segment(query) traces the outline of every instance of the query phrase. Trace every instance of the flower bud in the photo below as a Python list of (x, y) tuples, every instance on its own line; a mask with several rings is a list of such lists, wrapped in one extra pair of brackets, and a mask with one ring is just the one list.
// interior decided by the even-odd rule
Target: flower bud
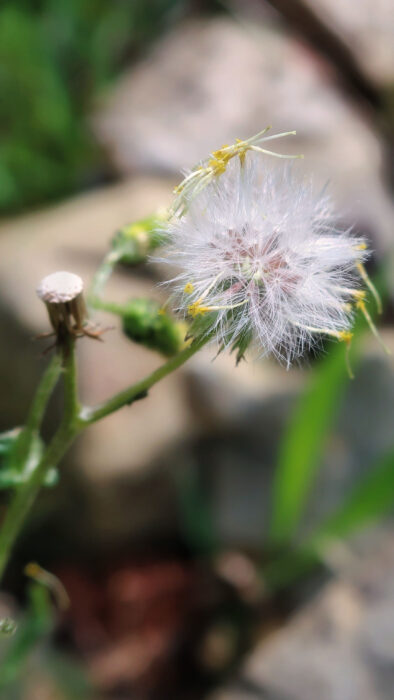
[(130, 265), (134, 265), (145, 261), (149, 254), (163, 242), (163, 234), (157, 230), (159, 225), (168, 217), (165, 213), (157, 213), (153, 215), (124, 226), (117, 232), (112, 240), (111, 245), (112, 250), (116, 252), (119, 262)]
[(123, 330), (126, 336), (135, 342), (139, 343), (153, 350), (157, 350), (165, 356), (169, 357), (179, 352), (185, 345), (185, 336), (187, 328), (183, 322), (177, 321), (165, 312), (156, 301), (144, 298), (132, 300), (125, 306), (122, 313), (123, 325)]

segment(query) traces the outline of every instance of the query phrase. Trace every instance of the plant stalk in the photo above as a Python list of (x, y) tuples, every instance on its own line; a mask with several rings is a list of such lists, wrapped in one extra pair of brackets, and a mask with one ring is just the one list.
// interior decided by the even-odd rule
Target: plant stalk
[[(187, 347), (145, 378), (116, 395), (97, 407), (80, 407), (77, 389), (77, 374), (75, 360), (75, 340), (70, 338), (64, 350), (64, 412), (62, 422), (40, 461), (30, 474), (28, 480), (18, 487), (12, 499), (0, 531), (0, 581), (8, 563), (12, 548), (23, 526), (25, 520), (39, 492), (41, 486), (49, 469), (58, 465), (60, 461), (74, 440), (83, 429), (145, 395), (150, 388), (182, 365), (199, 350), (207, 342), (207, 338), (195, 340)], [(38, 417), (40, 410), (32, 412)], [(33, 405), (37, 404), (35, 398)]]
[(56, 353), (46, 369), (42, 377), (30, 408), (26, 422), (18, 437), (10, 458), (12, 464), (18, 471), (22, 471), (29, 456), (33, 440), (39, 432), (48, 402), (62, 371), (62, 359), (60, 353)]
[[(24, 521), (37, 495), (49, 469), (57, 465), (76, 436), (82, 428), (79, 418), (79, 405), (77, 395), (77, 384), (75, 360), (74, 338), (69, 339), (63, 350), (64, 394), (64, 413), (62, 422), (45, 452), (36, 466), (30, 473), (27, 480), (20, 485), (15, 491), (0, 530), (0, 580), (3, 575), (9, 559), (12, 548), (19, 533), (23, 527)], [(35, 430), (44, 412), (49, 389), (53, 388), (54, 382), (61, 370), (61, 359), (56, 361), (53, 359), (41, 382), (32, 406), (28, 423), (30, 430)]]

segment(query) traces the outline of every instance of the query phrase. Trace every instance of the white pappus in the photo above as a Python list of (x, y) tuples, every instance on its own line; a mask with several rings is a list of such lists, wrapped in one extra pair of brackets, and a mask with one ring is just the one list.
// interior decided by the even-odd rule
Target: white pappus
[(376, 332), (364, 303), (366, 292), (360, 287), (366, 285), (375, 293), (362, 265), (368, 253), (365, 241), (340, 228), (330, 199), (325, 192), (316, 196), (311, 185), (297, 182), (290, 166), (268, 168), (266, 160), (253, 153), (248, 153), (246, 158), (235, 157), (226, 165), (226, 169), (191, 200), (185, 214), (170, 219), (166, 228), (170, 246), (165, 261), (176, 265), (180, 272), (172, 281), (179, 309), (192, 318), (204, 316), (205, 332), (215, 335), (221, 347), (246, 345), (253, 339), (261, 355), (272, 354), (288, 366), (293, 360), (318, 343), (325, 334), (350, 343), (355, 308), (361, 310)]

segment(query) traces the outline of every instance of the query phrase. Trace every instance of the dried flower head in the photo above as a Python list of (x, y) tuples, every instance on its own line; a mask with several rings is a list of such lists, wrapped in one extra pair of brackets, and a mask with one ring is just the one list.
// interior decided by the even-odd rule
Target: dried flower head
[(99, 338), (100, 332), (94, 330), (88, 325), (86, 307), (83, 295), (83, 281), (78, 275), (65, 271), (58, 271), (47, 276), (42, 280), (37, 288), (37, 295), (46, 305), (49, 317), (54, 333), (45, 335), (55, 335), (57, 344), (62, 344), (68, 335), (79, 337), (85, 335), (95, 338)]
[(252, 153), (246, 158), (233, 158), (224, 171), (189, 202), (187, 211), (183, 216), (171, 218), (167, 226), (170, 245), (166, 261), (179, 266), (180, 272), (173, 282), (180, 310), (197, 321), (203, 318), (204, 332), (215, 335), (221, 347), (236, 346), (241, 356), (252, 339), (258, 344), (260, 354), (271, 353), (287, 365), (326, 335), (349, 343), (355, 310), (360, 309), (376, 332), (365, 305), (365, 282), (377, 294), (366, 274), (363, 263), (368, 254), (365, 241), (338, 227), (330, 199), (324, 192), (316, 196), (309, 184), (296, 182), (288, 165), (270, 170), (258, 155)]

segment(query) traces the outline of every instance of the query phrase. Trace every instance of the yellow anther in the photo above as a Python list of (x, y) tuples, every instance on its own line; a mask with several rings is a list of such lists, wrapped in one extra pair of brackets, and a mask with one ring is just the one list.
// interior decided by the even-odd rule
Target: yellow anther
[(203, 306), (201, 303), (201, 300), (198, 300), (192, 304), (188, 306), (188, 314), (193, 318), (194, 318), (199, 315), (203, 315), (211, 310), (211, 308), (207, 306)]
[(192, 283), (188, 282), (185, 286), (184, 288), (184, 292), (187, 294), (191, 294), (194, 290), (194, 286)]
[(340, 331), (338, 334), (338, 339), (346, 343), (350, 343), (353, 337), (353, 333), (352, 333), (348, 331)]
[(366, 243), (362, 243), (355, 246), (355, 250), (359, 250), (362, 251), (367, 249), (367, 245)]
[(208, 167), (212, 169), (214, 175), (216, 176), (222, 174), (226, 169), (227, 161), (221, 159), (215, 158), (211, 158), (208, 163)]
[(224, 144), (221, 148), (212, 152), (212, 157), (216, 160), (224, 161), (226, 163), (233, 157), (232, 150), (234, 147), (227, 145), (229, 144)]

